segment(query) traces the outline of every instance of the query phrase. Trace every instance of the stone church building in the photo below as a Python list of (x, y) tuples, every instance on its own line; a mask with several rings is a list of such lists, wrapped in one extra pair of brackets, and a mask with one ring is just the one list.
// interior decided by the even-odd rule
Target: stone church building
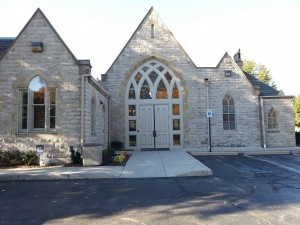
[(41, 10), (37, 10), (16, 38), (0, 38), (0, 127), (0, 150), (18, 150), (34, 149), (40, 145), (54, 163), (66, 163), (69, 158), (69, 149), (73, 148), (82, 152), (85, 165), (101, 164), (101, 150), (106, 149), (111, 141), (120, 141), (124, 143), (127, 150), (161, 149), (170, 150), (199, 151), (205, 152), (238, 148), (252, 150), (295, 146), (295, 137), (293, 119), (293, 96), (279, 95), (278, 91), (259, 81), (242, 70), (242, 62), (240, 51), (233, 58), (226, 52), (216, 67), (197, 67), (162, 21), (152, 7), (106, 73), (102, 75), (101, 81), (94, 79), (91, 73), (91, 65), (89, 60), (78, 60), (64, 42)]

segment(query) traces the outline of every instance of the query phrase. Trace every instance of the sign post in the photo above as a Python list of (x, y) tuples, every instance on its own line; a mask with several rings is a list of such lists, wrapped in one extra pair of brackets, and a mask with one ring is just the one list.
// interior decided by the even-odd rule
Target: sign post
[(212, 111), (213, 110), (209, 109), (207, 111), (208, 123), (209, 135), (208, 139), (209, 137), (209, 150), (211, 153), (211, 123)]

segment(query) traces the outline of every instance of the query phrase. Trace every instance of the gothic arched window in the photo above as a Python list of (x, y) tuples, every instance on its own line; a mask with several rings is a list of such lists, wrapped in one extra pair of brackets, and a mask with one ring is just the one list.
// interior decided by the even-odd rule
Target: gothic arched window
[(268, 129), (277, 129), (277, 120), (276, 116), (277, 117), (275, 109), (272, 107), (269, 112), (268, 115)]
[(222, 101), (223, 107), (223, 129), (226, 130), (235, 130), (235, 112), (234, 101), (231, 95), (228, 94), (227, 93), (223, 99), (223, 103)]
[(54, 131), (56, 127), (56, 89), (48, 89), (45, 80), (41, 77), (37, 75), (29, 82), (28, 89), (19, 89), (19, 117), (18, 121), (19, 127), (19, 132), (24, 133), (31, 133), (29, 132), (38, 133), (44, 133)]

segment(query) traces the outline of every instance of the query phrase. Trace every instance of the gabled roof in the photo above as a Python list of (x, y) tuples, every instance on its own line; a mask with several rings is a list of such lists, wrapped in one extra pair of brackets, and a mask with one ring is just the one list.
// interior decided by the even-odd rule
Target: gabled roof
[(78, 60), (77, 59), (62, 39), (50, 22), (40, 8), (38, 8), (30, 19), (18, 35), (12, 42), (10, 45), (3, 54), (1, 58), (0, 56), (0, 60), (2, 59), (9, 50), (12, 47), (13, 43), (17, 42), (17, 41), (22, 34), (27, 28), (34, 18), (39, 14), (40, 14), (47, 23), (52, 30), (58, 38), (62, 44), (67, 50), (77, 64), (78, 64)]
[(162, 20), (156, 12), (154, 9), (154, 7), (152, 6), (138, 26), (128, 41), (119, 54), (114, 61), (105, 74), (107, 74), (113, 66), (124, 50), (129, 44), (142, 26), (149, 18), (152, 13), (153, 13), (157, 14), (157, 16), (161, 22), (167, 29), (173, 37), (175, 41), (182, 50), (186, 55), (193, 65), (196, 67), (195, 63), (192, 60), (179, 43), (176, 39), (171, 31), (170, 31)]
[(243, 72), (246, 76), (248, 80), (252, 83), (253, 86), (258, 86), (260, 89), (260, 96), (277, 96), (279, 93), (280, 92), (270, 86), (262, 82), (252, 75), (244, 71)]
[(7, 49), (11, 46), (15, 39), (16, 38), (5, 38), (0, 37), (0, 60), (4, 54), (5, 54)]
[(236, 63), (228, 53), (227, 51), (218, 64), (216, 68), (220, 67), (221, 64), (224, 58), (229, 58), (234, 66), (239, 70), (241, 74), (243, 74), (246, 79), (253, 88), (258, 87), (259, 87), (260, 92), (259, 96), (277, 96), (279, 93), (280, 92), (270, 86), (262, 82), (255, 77), (248, 73), (242, 70)]
[(238, 70), (240, 75), (243, 76), (248, 83), (253, 89), (254, 87), (253, 83), (247, 78), (247, 77), (243, 72), (242, 70), (233, 59), (228, 53), (229, 52), (226, 52), (219, 62), (217, 66), (216, 67), (216, 68), (220, 68), (221, 65), (225, 58), (228, 58), (234, 67)]

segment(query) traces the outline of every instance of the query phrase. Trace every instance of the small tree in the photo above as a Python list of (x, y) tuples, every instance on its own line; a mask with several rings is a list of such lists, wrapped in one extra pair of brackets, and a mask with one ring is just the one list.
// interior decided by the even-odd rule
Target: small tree
[(294, 102), (294, 120), (295, 126), (300, 127), (300, 95), (299, 95), (295, 97)]
[(270, 71), (265, 65), (259, 64), (254, 61), (248, 60), (243, 60), (243, 70), (248, 73), (252, 75), (262, 82), (265, 83), (274, 88), (277, 89), (276, 85), (272, 79), (272, 77), (270, 73)]

